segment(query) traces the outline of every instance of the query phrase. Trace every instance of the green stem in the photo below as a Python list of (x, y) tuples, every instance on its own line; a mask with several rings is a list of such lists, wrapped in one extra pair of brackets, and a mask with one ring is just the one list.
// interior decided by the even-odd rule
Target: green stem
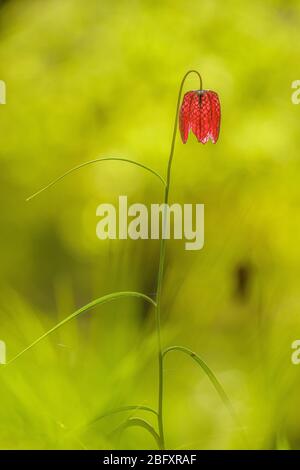
[(157, 305), (156, 310), (156, 324), (158, 344), (158, 365), (159, 369), (158, 400), (158, 424), (160, 440), (162, 449), (165, 449), (164, 429), (163, 422), (163, 394), (164, 388), (163, 365), (163, 359), (161, 335), (161, 307), (162, 287), (164, 274), (164, 270), (166, 246), (165, 232), (166, 226), (166, 210), (169, 199), (169, 195), (171, 176), (171, 171), (174, 152), (177, 132), (179, 111), (183, 86), (188, 75), (192, 73), (196, 73), (200, 81), (200, 89), (202, 89), (202, 79), (199, 73), (194, 70), (190, 70), (184, 75), (179, 89), (174, 126), (170, 152), (168, 163), (166, 185), (164, 195), (164, 202), (163, 221), (162, 236), (160, 246), (159, 263), (156, 301)]

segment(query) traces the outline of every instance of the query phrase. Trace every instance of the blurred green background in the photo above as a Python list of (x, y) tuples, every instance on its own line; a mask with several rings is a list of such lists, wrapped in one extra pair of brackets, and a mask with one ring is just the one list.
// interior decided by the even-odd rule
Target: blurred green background
[[(96, 236), (96, 207), (103, 202), (116, 203), (120, 194), (128, 195), (129, 202), (161, 202), (163, 189), (156, 178), (136, 167), (117, 162), (107, 162), (82, 169), (28, 204), (25, 198), (71, 167), (99, 156), (123, 156), (144, 163), (165, 175), (180, 79), (188, 69), (195, 68), (203, 75), (204, 87), (218, 91), (223, 109), (219, 144), (199, 145), (193, 135), (185, 146), (177, 138), (170, 201), (205, 203), (205, 248), (200, 251), (184, 251), (184, 240), (168, 243), (163, 300), (163, 345), (180, 344), (196, 350), (213, 369), (231, 399), (246, 437), (249, 449), (300, 449), (300, 367), (291, 364), (291, 342), (300, 338), (300, 248), (299, 123), (300, 107), (291, 103), (291, 82), (299, 78), (300, 6), (298, 1), (173, 0), (163, 1), (12, 0), (0, 2), (0, 78), (7, 84), (7, 104), (0, 107), (1, 156), (0, 191), (1, 226), (0, 237), (0, 338), (6, 342), (9, 360), (48, 328), (94, 298), (118, 290), (136, 290), (155, 296), (159, 246), (157, 241), (99, 241)], [(121, 437), (113, 432), (127, 414), (110, 417), (85, 428), (85, 423), (116, 406), (138, 403), (156, 407), (157, 364), (153, 309), (138, 299), (123, 299), (100, 307), (64, 327), (9, 366), (0, 368), (0, 448), (71, 448), (122, 449), (154, 448), (154, 443), (143, 430), (129, 429)], [(244, 449), (242, 434), (203, 373), (189, 358), (174, 352), (166, 361), (165, 417), (166, 447), (176, 449)], [(190, 75), (185, 90), (198, 88), (197, 79)]]

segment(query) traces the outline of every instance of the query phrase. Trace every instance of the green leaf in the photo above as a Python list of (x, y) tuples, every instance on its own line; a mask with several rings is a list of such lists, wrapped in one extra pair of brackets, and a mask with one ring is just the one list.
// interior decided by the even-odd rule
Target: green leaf
[(172, 351), (177, 351), (182, 352), (186, 354), (192, 358), (202, 369), (210, 380), (221, 399), (228, 410), (232, 418), (240, 432), (240, 436), (241, 440), (247, 449), (249, 447), (248, 440), (243, 428), (236, 414), (232, 404), (222, 386), (213, 372), (203, 359), (197, 354), (191, 350), (185, 347), (179, 346), (172, 346), (163, 350), (163, 358), (168, 353)]
[(84, 431), (87, 428), (96, 424), (106, 418), (108, 418), (115, 415), (120, 413), (132, 411), (135, 412), (140, 410), (149, 412), (153, 414), (157, 417), (158, 415), (157, 411), (150, 407), (143, 405), (129, 405), (127, 406), (123, 406), (103, 413), (92, 420), (86, 423), (82, 424), (71, 430), (70, 435), (74, 435), (76, 433)]
[(119, 432), (118, 431), (122, 432), (126, 429), (130, 427), (141, 427), (143, 428), (152, 435), (156, 442), (160, 450), (161, 448), (161, 441), (159, 436), (152, 425), (144, 419), (136, 417), (130, 417), (115, 430), (115, 432)]
[(91, 421), (87, 426), (92, 425), (105, 418), (122, 412), (133, 411), (139, 411), (139, 410), (143, 411), (147, 411), (156, 415), (157, 417), (157, 411), (150, 407), (142, 405), (130, 405), (126, 406), (120, 407), (104, 413), (98, 416)]
[(161, 175), (151, 168), (143, 164), (126, 158), (116, 157), (101, 157), (81, 164), (72, 168), (57, 178), (52, 181), (47, 185), (32, 195), (27, 198), (26, 201), (29, 201), (37, 196), (54, 185), (67, 176), (72, 173), (88, 165), (97, 163), (105, 161), (119, 161), (128, 163), (133, 164), (146, 170), (153, 174), (162, 182), (165, 187), (166, 183)]
[(191, 357), (197, 364), (199, 364), (202, 369), (208, 377), (219, 395), (221, 399), (232, 415), (234, 415), (233, 407), (225, 391), (213, 372), (201, 357), (191, 350), (185, 347), (177, 346), (173, 346), (168, 348), (163, 351), (163, 357), (168, 353), (172, 351), (179, 351), (184, 353)]
[(126, 292), (118, 292), (106, 295), (94, 300), (77, 310), (52, 328), (37, 339), (22, 351), (15, 356), (14, 358), (7, 362), (6, 366), (13, 362), (53, 332), (75, 318), (84, 313), (94, 308), (99, 305), (115, 300), (119, 298), (128, 297), (137, 297), (145, 300), (150, 303), (154, 306), (156, 306), (155, 301), (146, 295), (138, 292), (124, 291)]

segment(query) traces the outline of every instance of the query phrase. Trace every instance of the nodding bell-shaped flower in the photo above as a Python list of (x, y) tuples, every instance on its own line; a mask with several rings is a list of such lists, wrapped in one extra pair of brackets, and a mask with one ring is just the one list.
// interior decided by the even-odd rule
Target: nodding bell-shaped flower
[(185, 94), (181, 105), (179, 117), (179, 127), (183, 143), (186, 143), (190, 131), (191, 129), (200, 143), (205, 144), (210, 138), (214, 145), (217, 141), (219, 136), (221, 113), (220, 104), (218, 96), (214, 91), (206, 90), (197, 90), (195, 91), (190, 91)]

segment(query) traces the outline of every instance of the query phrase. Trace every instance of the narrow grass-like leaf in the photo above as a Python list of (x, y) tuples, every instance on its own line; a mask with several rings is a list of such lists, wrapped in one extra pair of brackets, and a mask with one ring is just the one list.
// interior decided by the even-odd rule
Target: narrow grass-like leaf
[(115, 430), (115, 432), (122, 432), (126, 429), (130, 427), (141, 427), (143, 428), (152, 435), (156, 442), (160, 450), (161, 448), (161, 441), (159, 436), (152, 425), (144, 419), (136, 417), (130, 417)]
[(233, 407), (225, 391), (213, 372), (206, 363), (201, 357), (191, 350), (185, 347), (177, 346), (173, 346), (168, 348), (163, 351), (163, 356), (172, 351), (179, 351), (184, 353), (191, 357), (195, 361), (197, 362), (208, 377), (219, 395), (221, 399), (228, 409), (233, 416), (234, 414)]
[(150, 303), (154, 306), (156, 306), (155, 301), (146, 295), (138, 292), (127, 291), (123, 292), (118, 292), (109, 294), (101, 297), (85, 305), (76, 311), (60, 322), (37, 339), (12, 359), (5, 365), (9, 365), (45, 338), (56, 330), (75, 318), (84, 313), (94, 308), (99, 305), (124, 297), (137, 297), (145, 300)]
[(124, 406), (105, 412), (98, 416), (97, 416), (89, 422), (82, 425), (81, 425), (74, 430), (72, 431), (78, 431), (78, 429), (83, 429), (92, 426), (96, 424), (100, 421), (106, 418), (108, 418), (117, 414), (130, 411), (136, 412), (140, 410), (149, 412), (153, 414), (157, 417), (158, 414), (157, 411), (150, 407), (143, 405), (127, 405), (129, 406)]
[(202, 369), (205, 373), (213, 385), (218, 394), (231, 415), (233, 420), (236, 424), (239, 429), (241, 435), (241, 439), (246, 448), (248, 447), (248, 442), (247, 437), (241, 424), (236, 414), (233, 406), (222, 386), (213, 372), (203, 359), (197, 354), (188, 348), (180, 346), (173, 346), (166, 348), (163, 352), (163, 358), (168, 353), (172, 351), (177, 351), (182, 352), (186, 354), (192, 358)]
[(119, 161), (129, 163), (137, 166), (142, 168), (156, 176), (163, 184), (165, 187), (165, 181), (161, 175), (151, 168), (141, 163), (126, 158), (118, 157), (102, 157), (89, 161), (88, 161), (74, 167), (52, 181), (47, 185), (32, 195), (27, 198), (26, 201), (29, 201), (37, 196), (54, 185), (67, 176), (72, 173), (86, 166), (97, 163), (107, 161)]
[(135, 412), (140, 410), (142, 411), (146, 411), (153, 414), (157, 417), (158, 415), (157, 411), (150, 407), (143, 405), (127, 405), (129, 406), (124, 406), (105, 412), (102, 414), (96, 417), (92, 420), (86, 423), (80, 425), (70, 431), (69, 433), (71, 436), (79, 432), (81, 432), (90, 427), (96, 424), (104, 419), (109, 418), (117, 414), (131, 411)]
[(87, 426), (92, 425), (103, 419), (122, 412), (133, 411), (137, 411), (141, 410), (142, 411), (146, 411), (155, 414), (157, 417), (157, 411), (150, 407), (142, 405), (130, 405), (126, 406), (120, 407), (104, 413), (94, 418)]

